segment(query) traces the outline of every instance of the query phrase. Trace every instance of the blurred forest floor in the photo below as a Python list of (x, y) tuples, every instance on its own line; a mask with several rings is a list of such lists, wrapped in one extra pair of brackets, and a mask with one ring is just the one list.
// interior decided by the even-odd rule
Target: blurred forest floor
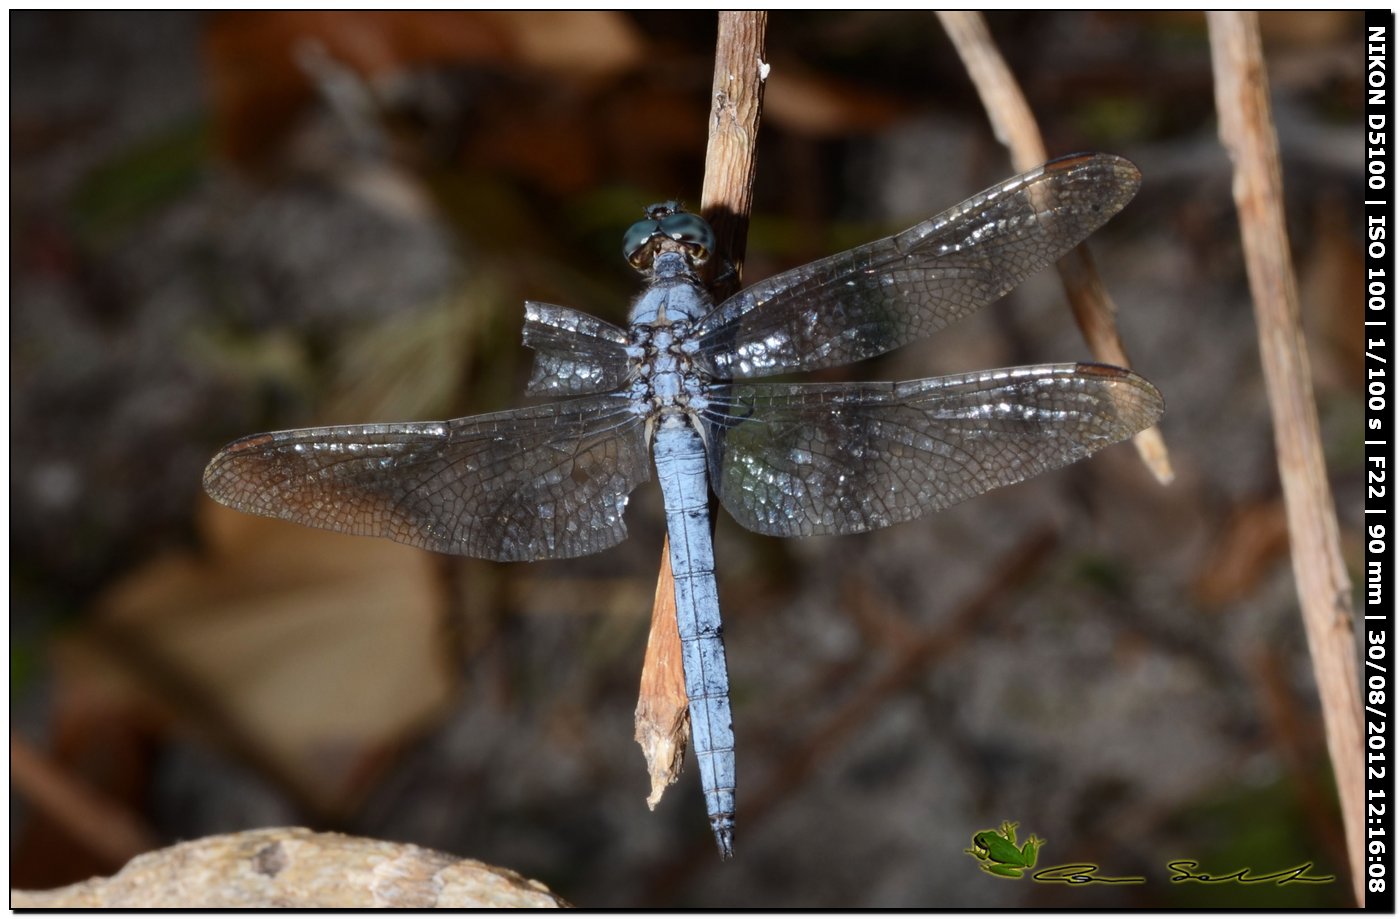
[[(780, 542), (719, 522), (717, 552), (739, 746), (738, 858), (716, 859), (692, 768), (652, 814), (631, 723), (662, 534), (659, 494), (650, 486), (633, 496), (626, 544), (594, 558), (511, 566), (441, 556), (229, 513), (201, 496), (200, 471), (218, 446), (245, 433), (314, 424), (443, 418), (521, 405), (529, 355), (518, 346), (524, 298), (562, 303), (620, 323), (638, 284), (619, 256), (621, 233), (651, 200), (698, 200), (714, 46), (714, 14), (242, 13), (11, 13), (11, 747), (38, 754), (36, 770), (86, 788), (95, 811), (63, 817), (12, 785), (12, 885), (40, 889), (110, 872), (141, 848), (251, 827), (297, 824), (413, 843), (508, 866), (584, 906), (1130, 906), (1347, 906), (1345, 853), (1287, 551), (1287, 536), (1225, 156), (1217, 140), (1205, 22), (1196, 14), (993, 13), (990, 28), (1027, 92), (1052, 155), (1097, 149), (1130, 157), (1145, 174), (1139, 197), (1091, 241), (1136, 369), (1162, 388), (1176, 483), (1158, 487), (1127, 447), (928, 518), (866, 536)], [(747, 281), (903, 228), (1013, 173), (947, 40), (929, 13), (774, 14)], [(1318, 406), (1349, 564), (1359, 583), (1361, 498), (1361, 14), (1274, 13), (1262, 17)], [(1048, 271), (977, 317), (855, 371), (882, 380), (1089, 357)], [(1147, 884), (1076, 889), (989, 878), (964, 852), (973, 834), (1009, 819), (1048, 841), (1040, 863), (1090, 862)], [(1313, 864), (1335, 884), (1244, 887), (1169, 884), (1166, 861), (1188, 857), (1222, 873)]]

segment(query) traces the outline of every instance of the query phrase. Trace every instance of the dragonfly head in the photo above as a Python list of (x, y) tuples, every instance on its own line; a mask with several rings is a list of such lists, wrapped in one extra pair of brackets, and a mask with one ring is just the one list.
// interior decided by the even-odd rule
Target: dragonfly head
[(685, 254), (693, 267), (703, 265), (714, 250), (716, 243), (714, 234), (707, 222), (697, 215), (684, 211), (678, 202), (670, 201), (646, 207), (646, 218), (633, 224), (624, 234), (624, 254), (630, 264), (639, 271), (648, 272), (657, 254), (667, 251), (677, 251)]

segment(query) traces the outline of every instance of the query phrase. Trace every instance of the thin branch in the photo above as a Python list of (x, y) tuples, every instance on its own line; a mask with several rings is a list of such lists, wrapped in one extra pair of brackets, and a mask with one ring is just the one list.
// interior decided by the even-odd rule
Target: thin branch
[[(1009, 148), (1014, 169), (1025, 171), (1043, 163), (1048, 156), (1036, 120), (1007, 63), (996, 48), (981, 13), (966, 11), (941, 11), (936, 14), (954, 45), (982, 101), (997, 139)], [(1116, 326), (1116, 310), (1094, 266), (1088, 248), (1082, 244), (1057, 264), (1072, 311), (1096, 359), (1123, 367), (1131, 367)], [(1162, 485), (1171, 482), (1174, 475), (1160, 430), (1155, 426), (1137, 434), (1133, 441), (1144, 463)]]
[(11, 733), (10, 773), (13, 789), (32, 805), (109, 865), (122, 865), (132, 857), (157, 847), (155, 836), (140, 817), (122, 804), (92, 789), (59, 765), (48, 760), (21, 736)]
[[(766, 12), (720, 12), (701, 212), (716, 232), (718, 252), (727, 256), (734, 268), (730, 281), (736, 290), (744, 255), (756, 164), (756, 143), (768, 66), (763, 57), (767, 20)], [(678, 778), (689, 737), (689, 725), (668, 541), (663, 543), (657, 588), (635, 719), (635, 736), (646, 758), (652, 786), (647, 805), (655, 808), (666, 788)]]
[(1289, 529), (1294, 571), (1314, 672), (1320, 694), (1328, 747), (1337, 784), (1356, 899), (1364, 904), (1364, 867), (1363, 734), (1350, 584), (1341, 553), (1338, 525), (1326, 472), (1282, 204), (1282, 181), (1256, 13), (1207, 13), (1221, 138), (1234, 164), (1234, 192), (1258, 329), (1261, 358), (1272, 417)]

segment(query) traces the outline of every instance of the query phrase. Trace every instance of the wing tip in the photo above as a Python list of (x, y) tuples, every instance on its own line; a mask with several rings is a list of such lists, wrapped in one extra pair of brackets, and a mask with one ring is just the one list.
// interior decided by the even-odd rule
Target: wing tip
[(222, 487), (229, 476), (231, 467), (249, 454), (262, 450), (276, 439), (272, 433), (259, 433), (238, 438), (224, 445), (211, 459), (203, 471), (202, 484), (205, 491), (218, 502), (233, 507), (238, 507), (233, 497)]
[(1165, 400), (1160, 390), (1150, 381), (1131, 370), (1113, 365), (1091, 362), (1080, 362), (1073, 365), (1073, 371), (1077, 376), (1098, 378), (1109, 385), (1108, 393), (1120, 418), (1129, 419), (1135, 433), (1156, 423), (1165, 412)]
[(1141, 182), (1142, 174), (1139, 168), (1130, 160), (1117, 154), (1098, 152), (1079, 152), (1052, 158), (1044, 163), (1043, 168), (1047, 171), (1071, 171), (1088, 167), (1099, 169), (1106, 169), (1117, 174), (1136, 188)]

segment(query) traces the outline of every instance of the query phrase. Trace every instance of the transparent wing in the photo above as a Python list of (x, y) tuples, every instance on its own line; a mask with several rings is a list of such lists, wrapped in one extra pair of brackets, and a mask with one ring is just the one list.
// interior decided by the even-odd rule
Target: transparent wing
[(571, 396), (612, 391), (622, 385), (629, 371), (625, 348), (628, 342), (627, 333), (618, 327), (590, 315), (565, 307), (527, 300), (522, 343), (538, 352), (527, 390), (532, 395)]
[(707, 367), (718, 378), (747, 378), (840, 365), (877, 355), (929, 335), (1001, 297), (1032, 273), (1056, 261), (1126, 205), (1138, 189), (1140, 174), (1130, 162), (1110, 154), (1063, 157), (987, 190), (945, 212), (906, 231), (791, 270), (743, 290), (700, 320), (696, 332)]
[(728, 513), (748, 529), (775, 536), (859, 533), (915, 518), (982, 493), (1074, 462), (1153, 424), (1164, 408), (1159, 391), (1131, 371), (1104, 365), (1080, 363), (1023, 367), (895, 383), (799, 384), (732, 384), (716, 387), (705, 418), (710, 428), (710, 461), (715, 490)]
[(243, 511), (351, 534), (380, 536), (434, 551), (506, 561), (572, 557), (602, 551), (625, 538), (623, 511), (632, 490), (650, 475), (643, 419), (620, 397), (608, 394), (437, 423), (383, 424), (305, 429), (250, 436), (229, 444), (215, 456), (204, 473), (204, 489), (217, 501)]

